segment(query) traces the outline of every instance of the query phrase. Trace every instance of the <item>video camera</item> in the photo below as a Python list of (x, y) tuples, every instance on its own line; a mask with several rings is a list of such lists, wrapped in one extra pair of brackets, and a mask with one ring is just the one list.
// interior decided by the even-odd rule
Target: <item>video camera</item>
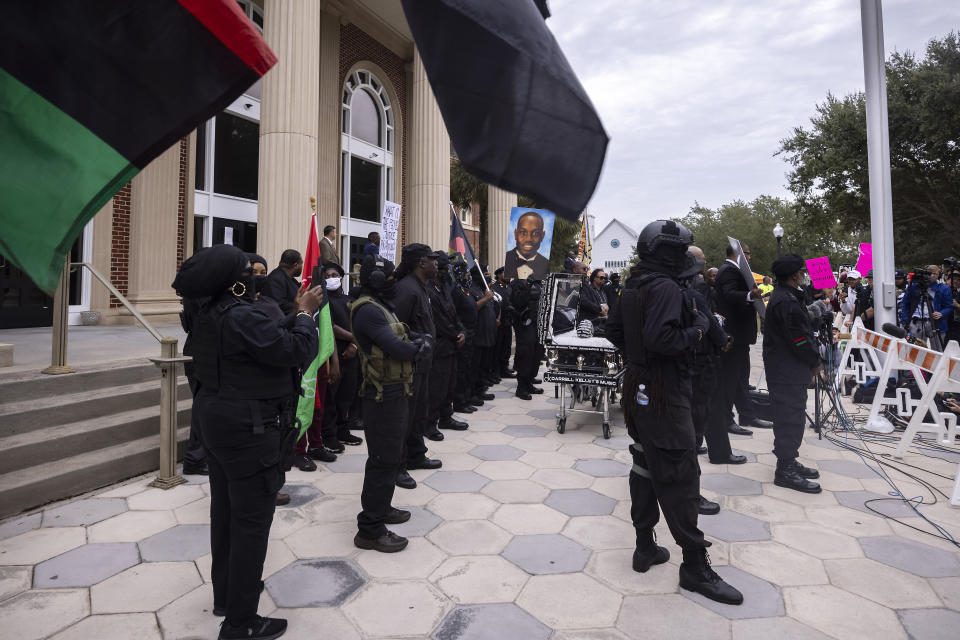
[(926, 269), (918, 268), (910, 275), (909, 284), (917, 284), (922, 289), (929, 287), (932, 281), (932, 272)]
[(945, 277), (949, 278), (951, 274), (955, 273), (960, 272), (960, 261), (955, 257), (948, 257), (943, 259), (942, 266), (943, 264), (943, 273)]

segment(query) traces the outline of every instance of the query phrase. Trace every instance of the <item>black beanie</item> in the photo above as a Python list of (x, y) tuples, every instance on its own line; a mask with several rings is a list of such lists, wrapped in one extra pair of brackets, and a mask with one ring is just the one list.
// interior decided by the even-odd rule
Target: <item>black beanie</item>
[(216, 296), (223, 292), (232, 284), (241, 278), (243, 272), (250, 261), (243, 251), (231, 245), (217, 245), (200, 251), (183, 263), (172, 285), (176, 292), (182, 297), (199, 298)]

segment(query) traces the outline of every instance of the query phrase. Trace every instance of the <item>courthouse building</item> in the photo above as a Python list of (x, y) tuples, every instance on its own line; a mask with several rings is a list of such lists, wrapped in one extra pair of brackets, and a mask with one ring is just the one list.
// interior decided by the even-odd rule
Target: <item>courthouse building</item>
[[(162, 154), (116, 194), (87, 226), (74, 247), (73, 260), (90, 262), (145, 315), (172, 321), (181, 306), (170, 285), (181, 262), (198, 248), (226, 242), (263, 255), (273, 268), (285, 248), (305, 249), (310, 213), (309, 198), (316, 197), (319, 226), (336, 225), (341, 258), (347, 267), (357, 262), (370, 231), (378, 231), (385, 199), (402, 205), (400, 243), (416, 241), (446, 248), (449, 231), (450, 141), (398, 0), (238, 0), (280, 60), (275, 67), (230, 106)], [(0, 328), (51, 324), (50, 301), (11, 265), (0, 263), (4, 294)], [(71, 278), (71, 322), (77, 322), (81, 311), (100, 311), (101, 324), (130, 322), (130, 314), (83, 270)], [(491, 187), (489, 195), (489, 256), (503, 256), (510, 208), (516, 205), (516, 196)], [(464, 226), (476, 228), (480, 221), (467, 219)]]

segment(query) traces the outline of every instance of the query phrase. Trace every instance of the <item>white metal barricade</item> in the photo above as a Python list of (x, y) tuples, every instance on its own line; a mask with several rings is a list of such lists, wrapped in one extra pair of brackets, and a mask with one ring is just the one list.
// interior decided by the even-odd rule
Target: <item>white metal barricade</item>
[[(861, 320), (857, 317), (851, 329), (851, 337), (847, 340), (842, 352), (837, 368), (836, 377), (836, 386), (841, 389), (843, 377), (847, 375), (854, 375), (858, 384), (863, 384), (870, 378), (879, 377), (883, 368), (878, 352), (883, 353), (887, 350), (887, 341), (896, 339), (865, 329)], [(861, 359), (856, 359), (853, 354), (860, 354)]]
[[(918, 433), (934, 433), (942, 444), (953, 445), (957, 430), (957, 416), (950, 412), (940, 412), (935, 402), (936, 395), (943, 392), (960, 391), (960, 347), (955, 341), (951, 341), (942, 353), (908, 344), (899, 345), (898, 354), (901, 361), (910, 363), (931, 374), (920, 399), (915, 402), (909, 414), (911, 418), (894, 455), (901, 458)], [(929, 412), (933, 421), (926, 421), (926, 417)]]

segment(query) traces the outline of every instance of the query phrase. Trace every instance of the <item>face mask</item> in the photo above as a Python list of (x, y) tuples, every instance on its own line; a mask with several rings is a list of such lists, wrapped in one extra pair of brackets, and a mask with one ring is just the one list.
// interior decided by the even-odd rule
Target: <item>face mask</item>
[(337, 277), (335, 278), (327, 278), (325, 281), (325, 285), (327, 290), (332, 291), (339, 289), (341, 285), (341, 278)]
[(396, 288), (397, 282), (391, 279), (392, 280), (387, 280), (384, 284), (377, 292), (380, 297), (384, 299), (391, 299), (395, 297), (396, 292)]
[(256, 290), (255, 278), (251, 272), (244, 272), (234, 284), (231, 290), (236, 297), (246, 300), (251, 301), (255, 300)]
[(263, 275), (254, 276), (254, 290), (257, 294), (261, 293), (265, 286), (267, 281), (267, 277)]

